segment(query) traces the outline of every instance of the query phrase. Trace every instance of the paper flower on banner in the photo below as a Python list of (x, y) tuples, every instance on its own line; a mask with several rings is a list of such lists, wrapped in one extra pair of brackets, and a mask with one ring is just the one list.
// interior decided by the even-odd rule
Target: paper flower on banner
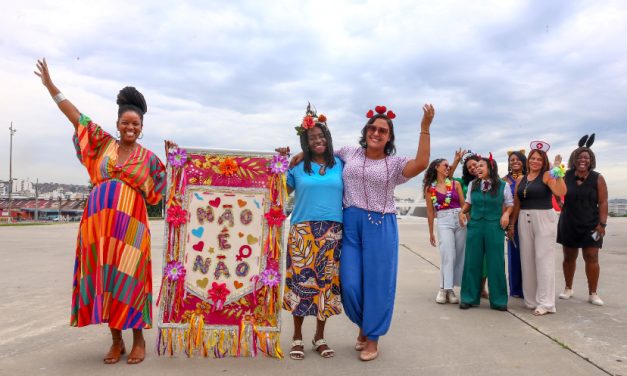
[(173, 226), (177, 227), (187, 222), (187, 211), (183, 209), (179, 205), (175, 206), (171, 206), (167, 211), (167, 222), (172, 224)]
[(274, 155), (270, 163), (270, 169), (273, 174), (281, 174), (286, 172), (284, 171), (287, 171), (289, 164), (287, 157), (283, 155), (277, 154), (278, 155)]
[(183, 167), (187, 160), (187, 154), (185, 150), (183, 149), (178, 149), (178, 148), (168, 153), (168, 162), (174, 167)]
[(280, 207), (275, 206), (271, 208), (269, 212), (265, 213), (264, 215), (270, 227), (275, 226), (281, 226), (286, 217)]
[(304, 117), (302, 123), (302, 127), (305, 129), (309, 129), (314, 127), (315, 126), (315, 122), (313, 116), (309, 115), (308, 115)]
[(219, 284), (216, 282), (212, 282), (212, 288), (208, 290), (209, 297), (213, 300), (215, 309), (221, 309), (223, 306), (227, 296), (229, 295), (230, 291), (226, 286), (226, 283)]
[(234, 175), (237, 171), (238, 169), (238, 165), (236, 161), (230, 158), (225, 158), (224, 160), (220, 161), (218, 167), (221, 175), (230, 176)]
[(261, 277), (261, 281), (262, 281), (264, 285), (271, 287), (277, 286), (278, 285), (280, 281), (280, 277), (277, 271), (278, 270), (268, 269), (267, 269), (262, 272)]
[(167, 264), (166, 268), (165, 273), (166, 278), (171, 281), (176, 281), (184, 278), (186, 274), (186, 270), (182, 264), (178, 261), (172, 261)]

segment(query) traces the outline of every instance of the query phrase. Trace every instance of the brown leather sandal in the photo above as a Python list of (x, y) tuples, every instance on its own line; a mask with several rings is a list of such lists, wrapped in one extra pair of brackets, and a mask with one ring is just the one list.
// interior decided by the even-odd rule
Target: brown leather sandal
[(127, 361), (127, 364), (138, 364), (142, 362), (145, 358), (145, 340), (144, 340), (142, 345), (140, 346), (134, 346), (129, 354)]
[(118, 343), (114, 341), (110, 348), (109, 352), (105, 356), (103, 360), (105, 364), (114, 364), (120, 361), (121, 355), (124, 355), (126, 352), (124, 342), (121, 338)]

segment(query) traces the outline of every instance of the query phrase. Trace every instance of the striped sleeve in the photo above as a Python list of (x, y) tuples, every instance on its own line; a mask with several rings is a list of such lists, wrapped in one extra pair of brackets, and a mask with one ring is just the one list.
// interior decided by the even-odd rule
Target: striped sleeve
[(149, 192), (145, 192), (146, 196), (146, 200), (148, 204), (152, 205), (156, 205), (160, 201), (162, 197), (165, 192), (167, 181), (167, 176), (165, 167), (158, 157), (154, 154), (150, 152), (149, 163), (149, 171), (150, 177), (153, 183), (153, 187)]
[(105, 148), (107, 144), (113, 140), (113, 137), (103, 130), (97, 124), (93, 123), (89, 117), (83, 114), (81, 114), (75, 133), (73, 137), (73, 141), (79, 161), (88, 168), (93, 160), (97, 159)]

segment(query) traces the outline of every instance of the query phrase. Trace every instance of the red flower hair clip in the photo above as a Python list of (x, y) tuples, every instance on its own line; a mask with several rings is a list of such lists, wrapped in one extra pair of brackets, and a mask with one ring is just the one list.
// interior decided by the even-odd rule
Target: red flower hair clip
[(374, 111), (376, 111), (378, 115), (384, 115), (391, 120), (395, 118), (396, 116), (394, 112), (390, 110), (388, 112), (386, 106), (377, 106), (376, 105), (375, 110), (373, 111), (372, 109), (367, 112), (366, 116), (367, 118), (371, 118), (374, 116)]

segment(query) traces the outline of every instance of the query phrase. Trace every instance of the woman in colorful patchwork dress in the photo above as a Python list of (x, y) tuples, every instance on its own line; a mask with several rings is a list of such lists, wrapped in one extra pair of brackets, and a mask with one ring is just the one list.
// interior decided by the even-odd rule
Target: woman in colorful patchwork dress
[(287, 192), (295, 191), (295, 203), (291, 218), (291, 226), (288, 239), (288, 252), (286, 266), (286, 284), (283, 305), (284, 309), (292, 312), (294, 323), (294, 333), (290, 355), (292, 359), (300, 360), (304, 358), (304, 346), (302, 332), (302, 327), (305, 316), (315, 316), (317, 320), (316, 332), (312, 342), (315, 350), (324, 358), (334, 357), (334, 351), (327, 344), (324, 338), (324, 330), (327, 318), (342, 313), (339, 280), (339, 263), (342, 240), (342, 197), (343, 191), (342, 172), (343, 162), (333, 154), (332, 138), (326, 123), (326, 118), (323, 114), (318, 115), (309, 105), (301, 126), (297, 127), (304, 160), (289, 170), (287, 177)]
[(426, 169), (429, 163), (430, 145), (430, 126), (435, 113), (433, 106), (428, 104), (423, 106), (423, 114), (417, 152), (414, 159), (396, 156), (394, 128), (392, 120), (396, 115), (382, 106), (376, 106), (376, 114), (371, 110), (366, 114), (369, 119), (362, 129), (359, 146), (342, 148), (336, 153), (344, 162), (343, 178), (344, 184), (344, 235), (340, 266), (340, 277), (342, 288), (342, 302), (347, 316), (360, 328), (355, 348), (360, 352), (360, 360), (367, 361), (375, 359), (378, 355), (378, 340), (390, 327), (394, 305), (397, 272), (398, 248), (399, 243), (394, 196), (395, 187), (406, 182)]
[[(519, 239), (518, 228), (513, 227), (513, 237), (508, 237), (508, 265), (509, 287), (509, 295), (516, 298), (523, 298), (521, 262), (520, 257)], [(524, 150), (508, 152), (508, 174), (503, 178), (509, 185), (513, 195), (518, 179), (527, 174), (526, 165), (527, 160), (524, 153)]]
[(444, 159), (435, 159), (430, 164), (424, 176), (423, 183), (423, 191), (427, 206), (427, 215), (431, 246), (436, 246), (436, 238), (434, 232), (434, 219), (437, 215), (437, 227), (440, 253), (441, 257), (440, 276), (440, 288), (435, 299), (438, 304), (449, 303), (457, 304), (459, 300), (454, 291), (454, 286), (460, 286), (462, 277), (464, 261), (464, 253), (466, 241), (466, 229), (464, 223), (458, 219), (459, 213), (465, 202), (461, 185), (457, 181), (449, 179), (449, 162)]
[(470, 183), (465, 203), (459, 214), (459, 220), (463, 222), (466, 218), (466, 213), (470, 213), (468, 228), (463, 276), (462, 280), (460, 309), (466, 309), (480, 304), (481, 282), (484, 259), (487, 265), (487, 273), (489, 281), (489, 294), (490, 308), (501, 311), (507, 311), (507, 286), (505, 271), (503, 246), (504, 240), (504, 231), (509, 223), (509, 218), (514, 204), (511, 191), (507, 183), (499, 178), (497, 165), (490, 154), (490, 158), (482, 158), (477, 167), (477, 178)]
[(585, 264), (585, 271), (588, 283), (588, 302), (601, 307), (604, 303), (597, 293), (597, 288), (600, 271), (598, 260), (598, 253), (602, 247), (608, 215), (608, 194), (607, 185), (603, 176), (595, 171), (596, 165), (596, 158), (594, 153), (591, 149), (595, 137), (593, 133), (590, 137), (584, 136), (579, 142), (579, 147), (572, 152), (568, 163), (569, 168), (564, 178), (568, 193), (565, 197), (558, 225), (557, 242), (563, 245), (563, 268), (565, 283), (564, 292), (559, 295), (559, 299), (570, 299), (573, 295), (573, 282), (579, 250), (581, 247)]
[(560, 155), (556, 155), (552, 170), (546, 152), (550, 147), (547, 143), (540, 141), (533, 141), (527, 160), (527, 174), (520, 179), (515, 189), (515, 205), (508, 234), (512, 239), (514, 226), (518, 225), (524, 301), (526, 308), (534, 310), (534, 315), (539, 316), (556, 312), (555, 303), (555, 244), (557, 228), (557, 215), (553, 208), (552, 201), (552, 195), (563, 196), (567, 189), (563, 178), (564, 174)]
[(78, 158), (88, 171), (93, 186), (80, 224), (77, 242), (72, 295), (71, 326), (81, 327), (92, 324), (108, 323), (113, 342), (109, 351), (104, 358), (105, 364), (117, 363), (126, 350), (122, 337), (122, 330), (133, 329), (133, 346), (126, 363), (135, 364), (142, 362), (145, 356), (145, 342), (142, 330), (152, 326), (152, 279), (150, 239), (146, 204), (158, 204), (166, 185), (165, 167), (157, 156), (137, 143), (143, 128), (143, 117), (147, 109), (143, 95), (132, 87), (124, 87), (117, 96), (118, 112), (117, 129), (120, 135), (117, 139), (110, 135), (78, 110), (60, 91), (52, 82), (45, 59), (37, 62), (38, 75), (63, 114), (68, 118), (75, 128), (74, 141)]

